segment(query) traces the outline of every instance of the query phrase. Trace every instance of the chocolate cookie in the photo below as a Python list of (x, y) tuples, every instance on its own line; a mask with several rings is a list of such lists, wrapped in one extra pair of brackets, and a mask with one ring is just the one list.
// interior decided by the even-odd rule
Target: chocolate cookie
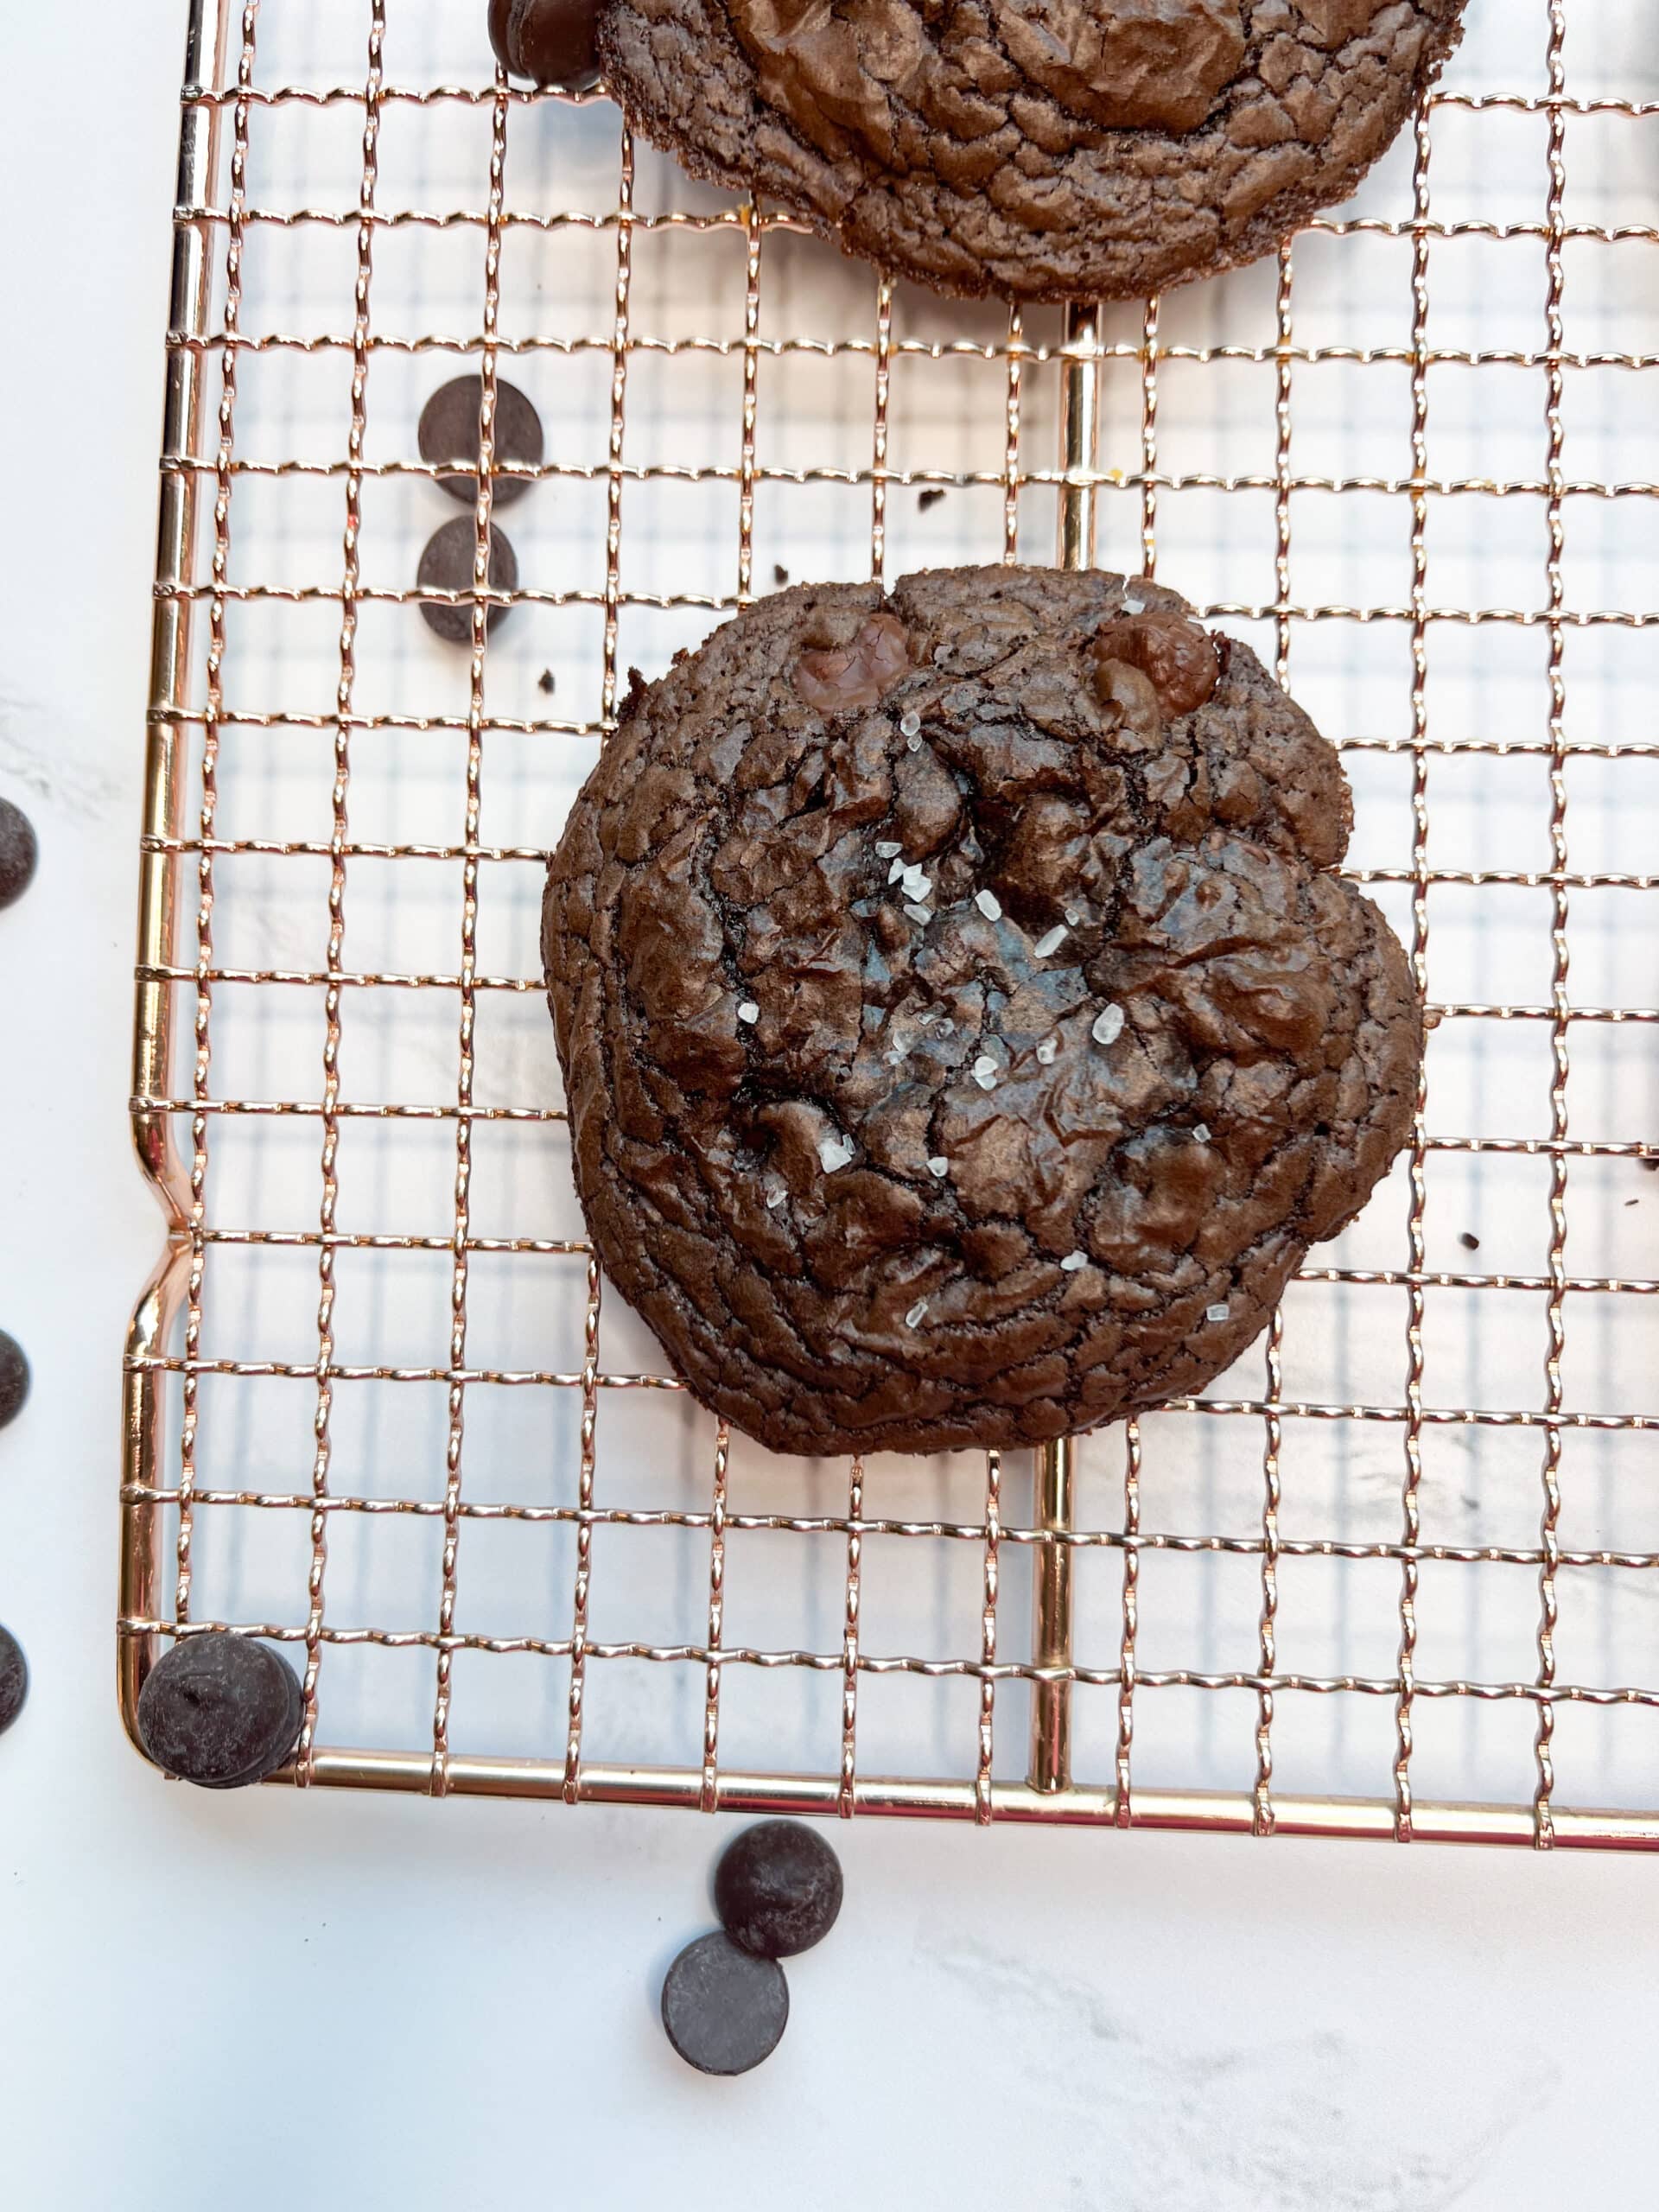
[(1423, 1039), (1408, 960), (1377, 910), (1332, 872), (1346, 849), (1351, 803), (1336, 753), (1244, 646), (1206, 633), (1174, 592), (1102, 574), (986, 567), (780, 592), (747, 609), (650, 687), (636, 675), (618, 728), (575, 806), (550, 873), (543, 938), (582, 1201), (602, 1263), (700, 1400), (776, 1450), (800, 1453), (1033, 1443), (1200, 1389), (1256, 1335), (1306, 1250), (1355, 1215), (1408, 1135)]
[(1037, 300), (1133, 296), (1263, 255), (1318, 210), (1348, 197), (1393, 138), (1458, 41), (1465, 0), (601, 0), (597, 40), (607, 86), (643, 134), (674, 152), (692, 174), (778, 200), (852, 252), (951, 294), (1007, 293)]

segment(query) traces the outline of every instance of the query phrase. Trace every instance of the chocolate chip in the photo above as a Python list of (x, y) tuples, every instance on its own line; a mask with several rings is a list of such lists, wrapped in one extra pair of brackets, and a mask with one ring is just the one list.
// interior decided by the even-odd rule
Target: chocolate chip
[(158, 1662), (144, 1681), (137, 1709), (138, 1734), (148, 1755), (163, 1771), (206, 1788), (231, 1789), (257, 1783), (285, 1764), (296, 1749), (304, 1718), (301, 1680), (289, 1662), (268, 1645), (224, 1631), (211, 1631), (179, 1641)]
[[(431, 466), (476, 461), (479, 449), (482, 377), (467, 374), (443, 385), (429, 400), (419, 420), (418, 443), (422, 458)], [(498, 378), (493, 448), (498, 470), (503, 462), (538, 467), (545, 454), (543, 427), (535, 407), (518, 387)], [(435, 480), (450, 496), (474, 506), (478, 497), (476, 466), (446, 469)], [(531, 487), (530, 479), (492, 476), (493, 508), (509, 506)]]
[(717, 1866), (714, 1882), (716, 1907), (728, 1934), (741, 1948), (767, 1959), (791, 1956), (810, 1948), (828, 1935), (840, 1913), (843, 1892), (842, 1872), (835, 1852), (816, 1829), (798, 1822), (772, 1819), (746, 1829), (728, 1847)]
[(1478, 1236), (1470, 1232), (1465, 1231), (1460, 1234), (1459, 1242), (1464, 1249), (1471, 1252), (1478, 1251), (1480, 1248), (1481, 1240)]
[(773, 569), (774, 582), (780, 588), (787, 586), (790, 582), (790, 571), (780, 563), (774, 563)]
[(22, 1648), (9, 1630), (0, 1625), (0, 1734), (3, 1734), (17, 1718), (26, 1701), (29, 1687), (28, 1666)]
[[(422, 589), (472, 590), (474, 585), (476, 528), (474, 518), (459, 517), (442, 526), (429, 542), (421, 557), (416, 581)], [(421, 602), (421, 613), (434, 632), (447, 642), (468, 645), (473, 639), (473, 608), (470, 603), (452, 604)], [(511, 592), (519, 582), (516, 556), (507, 537), (492, 523), (489, 580), (491, 588)], [(512, 609), (502, 606), (491, 606), (486, 620), (492, 633)]]
[(688, 1945), (671, 1966), (662, 1991), (661, 2012), (666, 2036), (679, 2056), (699, 2071), (714, 2075), (734, 2075), (747, 2072), (770, 2056), (784, 2033), (789, 2013), (788, 1987), (782, 1968), (774, 1961), (757, 1957), (738, 1948), (724, 1932), (715, 1931)]
[(598, 81), (594, 35), (597, 0), (490, 0), (487, 30), (496, 56), (510, 72), (540, 85), (583, 91)]
[(918, 512), (926, 512), (946, 497), (945, 487), (931, 486), (922, 490), (918, 494)]
[(21, 1411), (29, 1394), (30, 1370), (28, 1360), (21, 1347), (9, 1334), (0, 1331), (0, 1428), (6, 1427)]
[(35, 832), (27, 817), (10, 802), (0, 798), (0, 910), (10, 906), (26, 891), (35, 872), (38, 851)]
[(810, 649), (802, 652), (797, 665), (797, 688), (804, 703), (822, 714), (833, 715), (872, 707), (908, 672), (910, 663), (907, 636), (901, 623), (893, 615), (880, 611), (867, 617), (851, 642), (844, 645)]
[(1116, 710), (1121, 726), (1152, 742), (1160, 738), (1165, 724), (1165, 709), (1154, 685), (1141, 669), (1125, 661), (1103, 654), (1096, 662), (1094, 687), (1102, 705)]
[(538, 681), (538, 689), (545, 695), (550, 696), (554, 694), (556, 688), (556, 678), (550, 669), (544, 669)]

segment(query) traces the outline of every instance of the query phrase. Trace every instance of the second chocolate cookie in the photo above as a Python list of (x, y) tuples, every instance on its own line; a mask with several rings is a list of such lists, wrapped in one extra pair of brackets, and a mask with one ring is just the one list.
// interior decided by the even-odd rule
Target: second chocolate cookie
[(950, 293), (1054, 300), (1135, 296), (1267, 254), (1318, 210), (1346, 199), (1391, 141), (1458, 41), (1464, 0), (601, 0), (597, 35), (607, 86), (644, 135), (671, 149), (691, 173), (728, 185), (740, 178), (863, 257)]
[(1257, 1334), (1310, 1244), (1337, 1231), (1362, 1205), (1408, 1132), (1423, 1032), (1407, 959), (1378, 911), (1332, 872), (1347, 845), (1351, 803), (1337, 755), (1243, 645), (1209, 635), (1173, 591), (1104, 575), (989, 567), (778, 593), (745, 611), (651, 687), (639, 680), (569, 822), (550, 871), (543, 934), (582, 1201), (601, 1260), (700, 1399), (778, 1450), (805, 1453), (1035, 1442), (1198, 1389)]

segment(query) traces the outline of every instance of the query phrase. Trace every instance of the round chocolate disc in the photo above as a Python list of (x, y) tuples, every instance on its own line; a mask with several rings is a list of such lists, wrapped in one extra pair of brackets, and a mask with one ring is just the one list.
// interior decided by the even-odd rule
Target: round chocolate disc
[(38, 858), (38, 847), (33, 827), (26, 816), (10, 801), (0, 799), (0, 909), (9, 906), (21, 897), (33, 879)]
[(789, 2015), (789, 1989), (782, 1969), (774, 1961), (757, 1957), (738, 1948), (722, 1930), (694, 1941), (673, 1962), (664, 1984), (661, 2007), (664, 2027), (675, 2050), (696, 2070), (715, 2075), (735, 2075), (750, 2070), (768, 2058), (783, 2036)]
[(304, 1717), (301, 1680), (287, 1660), (266, 1644), (223, 1631), (210, 1631), (178, 1641), (149, 1673), (139, 1697), (137, 1728), (146, 1754), (165, 1772), (203, 1787), (231, 1789), (257, 1783), (285, 1765), (297, 1745)]
[[(473, 590), (477, 527), (473, 517), (459, 517), (440, 527), (427, 544), (420, 561), (417, 581), (421, 589)], [(421, 601), (421, 613), (432, 631), (444, 641), (469, 646), (473, 638), (473, 607), (467, 601), (453, 604)], [(491, 550), (488, 579), (491, 588), (511, 592), (519, 581), (516, 554), (506, 537), (493, 523), (490, 527)], [(487, 627), (492, 633), (512, 610), (505, 606), (493, 606), (488, 609)]]
[[(479, 375), (465, 375), (443, 385), (429, 398), (419, 421), (418, 441), (422, 459), (432, 465), (477, 462), (482, 382)], [(517, 386), (497, 378), (493, 454), (498, 471), (503, 463), (539, 467), (545, 453), (543, 426), (534, 406)], [(436, 480), (443, 490), (471, 507), (477, 499), (477, 467), (465, 466), (444, 467)], [(492, 478), (493, 508), (512, 505), (531, 487), (530, 480), (496, 474)]]
[(12, 1337), (0, 1331), (0, 1429), (9, 1425), (22, 1409), (29, 1393), (31, 1376), (28, 1360), (21, 1347)]
[(22, 1648), (9, 1630), (0, 1626), (0, 1735), (7, 1731), (21, 1713), (27, 1698), (29, 1685), (27, 1663)]
[(741, 1948), (759, 1956), (774, 1959), (798, 1955), (821, 1942), (835, 1924), (843, 1902), (842, 1872), (836, 1853), (818, 1831), (799, 1822), (772, 1819), (746, 1829), (728, 1846), (719, 1861), (715, 1878), (715, 1900), (725, 1930)]
[(489, 36), (497, 57), (510, 72), (541, 86), (579, 91), (588, 89), (599, 81), (595, 45), (596, 0), (491, 0), (488, 16)]

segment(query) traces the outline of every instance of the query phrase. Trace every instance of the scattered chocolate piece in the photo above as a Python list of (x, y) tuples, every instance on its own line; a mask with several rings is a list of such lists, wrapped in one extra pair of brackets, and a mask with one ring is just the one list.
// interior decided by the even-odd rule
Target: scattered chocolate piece
[[(479, 448), (482, 375), (467, 374), (444, 384), (429, 399), (420, 419), (417, 438), (421, 457), (430, 465), (475, 461)], [(493, 454), (498, 472), (502, 463), (538, 467), (544, 457), (543, 426), (532, 404), (516, 386), (498, 377)], [(446, 468), (435, 480), (445, 492), (470, 506), (476, 505), (478, 476), (475, 466)], [(518, 500), (532, 486), (529, 479), (493, 474), (493, 507), (500, 509)]]
[(946, 497), (946, 487), (931, 486), (919, 491), (918, 500), (918, 511), (926, 512)]
[(1659, 1153), (1641, 1158), (1639, 1164), (1645, 1172), (1653, 1173), (1659, 1173)]
[(829, 1934), (841, 1910), (843, 1891), (842, 1872), (836, 1853), (817, 1830), (798, 1822), (779, 1819), (763, 1821), (744, 1831), (726, 1848), (714, 1876), (716, 1908), (728, 1935), (743, 1949), (770, 1960), (793, 1956), (815, 1946)]
[(0, 1625), (0, 1734), (3, 1734), (16, 1719), (26, 1701), (29, 1685), (28, 1664), (21, 1647), (10, 1631)]
[(596, 0), (489, 0), (488, 31), (493, 48), (505, 69), (541, 86), (556, 86), (567, 90), (586, 90), (598, 82), (599, 72), (595, 54)]
[(230, 1789), (257, 1783), (284, 1765), (296, 1750), (304, 1719), (301, 1680), (289, 1662), (268, 1644), (217, 1630), (188, 1637), (175, 1643), (149, 1673), (139, 1697), (137, 1730), (146, 1754), (165, 1772), (205, 1788)]
[(0, 798), (0, 910), (9, 906), (22, 896), (34, 877), (38, 858), (38, 845), (33, 828), (27, 817), (10, 802)]
[(556, 678), (550, 669), (544, 669), (538, 681), (538, 688), (545, 695), (550, 696), (554, 694), (556, 688)]
[(7, 1333), (0, 1331), (0, 1429), (8, 1426), (22, 1410), (29, 1393), (31, 1377), (29, 1362), (20, 1345)]
[(789, 1989), (782, 1969), (773, 1960), (760, 1958), (738, 1948), (723, 1931), (715, 1931), (688, 1945), (671, 1966), (663, 1989), (660, 2011), (669, 2040), (680, 2056), (702, 2073), (726, 2076), (746, 2073), (770, 2056), (783, 2035), (789, 2017)]
[[(472, 590), (474, 582), (476, 530), (474, 518), (459, 517), (442, 526), (429, 542), (421, 556), (416, 582), (422, 589)], [(467, 603), (421, 602), (420, 612), (432, 631), (444, 641), (470, 646), (473, 636), (473, 607)], [(492, 588), (511, 592), (518, 583), (517, 556), (506, 537), (492, 523), (489, 582)], [(486, 625), (492, 633), (512, 610), (502, 606), (491, 606)]]
[(1471, 1252), (1478, 1251), (1480, 1248), (1481, 1239), (1471, 1232), (1465, 1231), (1460, 1234), (1459, 1241), (1464, 1249)]
[(774, 563), (773, 568), (774, 582), (780, 588), (787, 586), (790, 582), (790, 572), (782, 563)]

